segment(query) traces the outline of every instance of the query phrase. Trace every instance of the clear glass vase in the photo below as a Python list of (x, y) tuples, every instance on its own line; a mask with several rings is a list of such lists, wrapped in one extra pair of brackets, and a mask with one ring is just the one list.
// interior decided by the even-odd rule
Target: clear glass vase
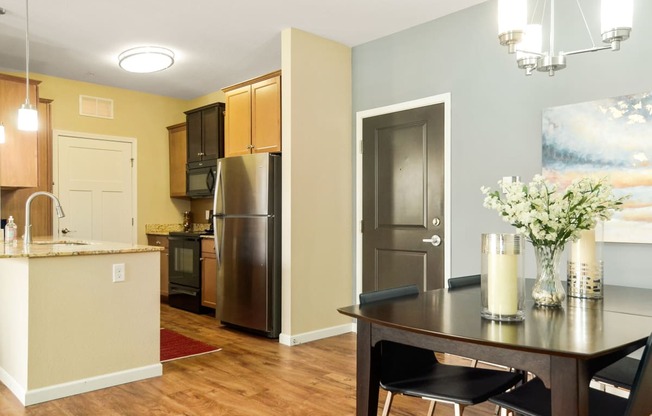
[(560, 307), (566, 298), (566, 294), (560, 278), (559, 267), (562, 253), (564, 252), (564, 246), (534, 246), (537, 268), (537, 277), (532, 292), (532, 297), (536, 305), (550, 307)]

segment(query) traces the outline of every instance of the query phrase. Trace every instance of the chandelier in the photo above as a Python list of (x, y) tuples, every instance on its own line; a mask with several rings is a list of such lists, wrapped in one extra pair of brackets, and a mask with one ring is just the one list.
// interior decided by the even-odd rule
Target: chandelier
[[(531, 75), (533, 71), (546, 72), (553, 77), (556, 71), (566, 68), (566, 56), (606, 50), (619, 51), (621, 42), (629, 38), (632, 26), (633, 8), (633, 0), (601, 0), (601, 33), (603, 42), (609, 46), (596, 46), (590, 31), (579, 0), (575, 0), (587, 32), (592, 44), (589, 48), (566, 52), (555, 50), (555, 0), (542, 0), (543, 4), (540, 14), (540, 23), (534, 23), (540, 0), (536, 2), (530, 23), (527, 23), (527, 0), (498, 0), (498, 14), (499, 38), (500, 44), (507, 47), (510, 54), (516, 53), (516, 60), (519, 68), (525, 70), (526, 75)], [(543, 51), (543, 20), (549, 3), (549, 14), (550, 22), (549, 35), (549, 51)]]

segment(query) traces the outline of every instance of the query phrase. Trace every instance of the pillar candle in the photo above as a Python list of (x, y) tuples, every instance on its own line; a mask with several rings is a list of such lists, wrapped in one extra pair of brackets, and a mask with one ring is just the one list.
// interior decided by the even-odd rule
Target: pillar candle
[(595, 230), (584, 230), (580, 232), (580, 238), (572, 244), (572, 260), (577, 264), (585, 264), (591, 267), (595, 266), (596, 258), (596, 243)]
[(517, 313), (518, 307), (518, 285), (517, 256), (513, 254), (488, 253), (487, 299), (488, 303), (487, 307), (489, 311), (494, 314), (505, 315), (513, 315)]

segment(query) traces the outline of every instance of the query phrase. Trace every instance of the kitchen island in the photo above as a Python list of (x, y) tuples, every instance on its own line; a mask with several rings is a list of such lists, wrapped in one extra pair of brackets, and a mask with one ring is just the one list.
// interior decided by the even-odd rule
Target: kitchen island
[[(59, 241), (35, 241), (26, 247), (20, 242), (15, 246), (0, 245), (0, 379), (24, 405), (28, 405), (98, 389), (161, 375), (160, 349), (159, 262), (161, 248), (157, 247), (93, 241), (89, 242)], [(114, 265), (124, 265), (123, 273), (124, 281), (114, 282)]]

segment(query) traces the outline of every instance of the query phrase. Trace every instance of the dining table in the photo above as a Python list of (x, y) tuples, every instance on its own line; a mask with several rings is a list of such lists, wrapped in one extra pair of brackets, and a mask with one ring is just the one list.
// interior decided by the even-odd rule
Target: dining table
[[(391, 341), (484, 361), (532, 373), (541, 379), (551, 392), (552, 415), (588, 416), (590, 380), (597, 371), (643, 347), (652, 330), (652, 289), (604, 285), (602, 299), (585, 299), (568, 297), (560, 308), (538, 307), (530, 300), (525, 300), (523, 320), (518, 322), (500, 322), (481, 317), (481, 290), (480, 285), (457, 289), (436, 289), (405, 297), (365, 304), (342, 307), (337, 311), (357, 320), (356, 415), (361, 416), (377, 415), (379, 394), (380, 358), (379, 341)], [(526, 279), (526, 294), (531, 290), (533, 279)]]

